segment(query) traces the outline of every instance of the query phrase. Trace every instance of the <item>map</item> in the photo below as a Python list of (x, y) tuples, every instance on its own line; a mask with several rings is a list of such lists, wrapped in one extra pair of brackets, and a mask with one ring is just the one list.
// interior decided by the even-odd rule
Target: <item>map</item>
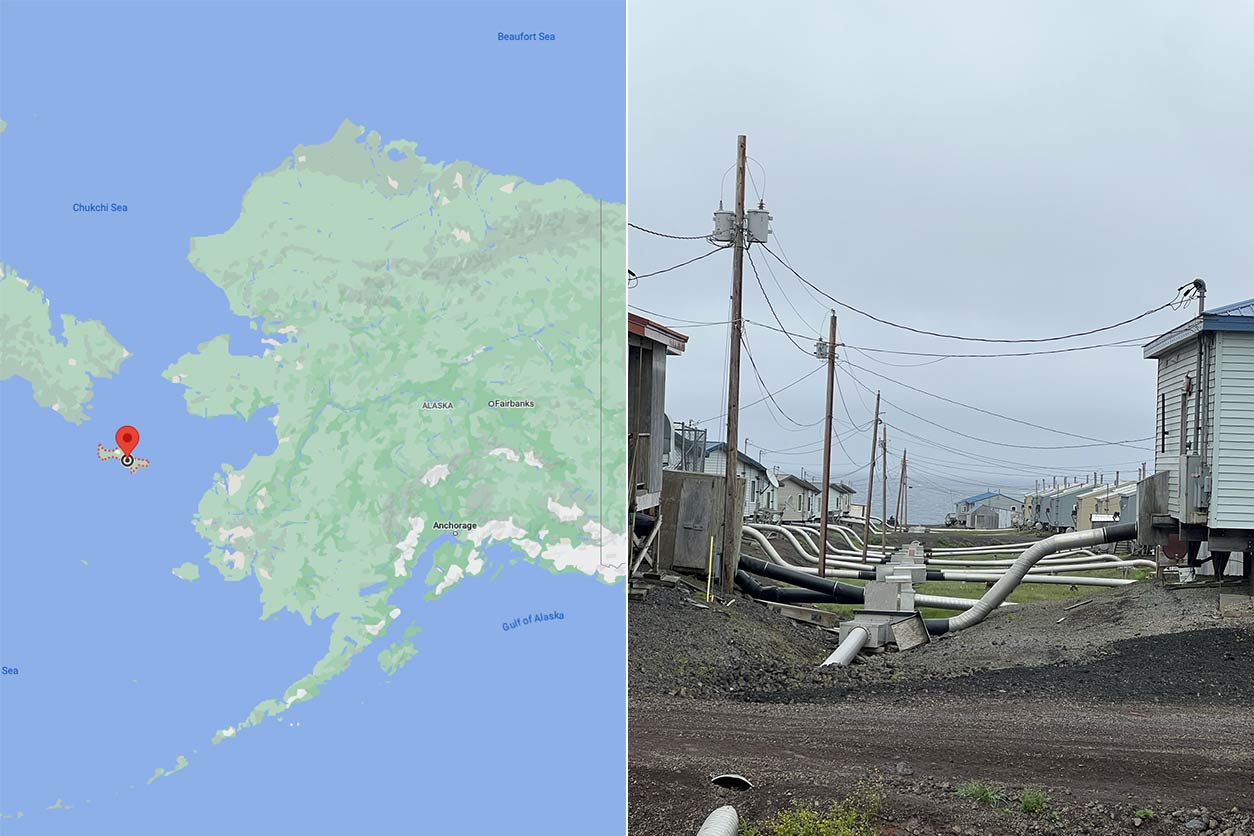
[(0, 13), (0, 429), (0, 833), (623, 833), (625, 824), (625, 336), (624, 11), (622, 3), (7, 4)]

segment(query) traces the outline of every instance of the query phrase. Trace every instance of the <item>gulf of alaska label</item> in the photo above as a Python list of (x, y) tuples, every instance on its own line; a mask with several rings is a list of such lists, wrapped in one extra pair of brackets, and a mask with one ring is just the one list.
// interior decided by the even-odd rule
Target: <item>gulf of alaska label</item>
[(565, 621), (565, 613), (559, 610), (531, 613), (516, 617), (510, 621), (501, 622), (503, 631), (508, 632), (540, 623)]

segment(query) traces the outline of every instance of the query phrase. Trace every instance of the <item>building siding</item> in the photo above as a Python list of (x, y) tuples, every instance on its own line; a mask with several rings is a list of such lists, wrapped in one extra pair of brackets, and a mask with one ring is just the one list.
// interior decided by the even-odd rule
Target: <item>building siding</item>
[[(1180, 517), (1179, 497), (1180, 405), (1185, 377), (1196, 375), (1198, 341), (1195, 339), (1158, 359), (1157, 392), (1154, 406), (1156, 418), (1154, 438), (1155, 472), (1168, 471), (1169, 506), (1173, 516)], [(1209, 439), (1214, 439), (1213, 417), (1216, 400), (1214, 383), (1204, 422)], [(1216, 382), (1216, 351), (1212, 351), (1206, 374), (1211, 381)], [(1192, 437), (1193, 403), (1191, 395), (1188, 416), (1190, 441)], [(1164, 393), (1166, 397), (1165, 416), (1160, 412)], [(1195, 396), (1200, 389), (1200, 381), (1194, 381)], [(1165, 450), (1163, 435), (1166, 428)]]
[(1217, 369), (1214, 403), (1218, 418), (1216, 430), (1213, 435), (1213, 473), (1209, 523), (1212, 528), (1254, 529), (1254, 332), (1222, 332), (1217, 335), (1215, 356)]

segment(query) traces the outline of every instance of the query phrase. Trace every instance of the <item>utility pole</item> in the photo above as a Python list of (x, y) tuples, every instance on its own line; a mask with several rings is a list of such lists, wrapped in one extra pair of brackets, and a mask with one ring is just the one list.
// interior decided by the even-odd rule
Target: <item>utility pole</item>
[(898, 497), (896, 507), (896, 517), (899, 527), (904, 527), (903, 524), (905, 513), (906, 469), (906, 458), (905, 451), (903, 448), (903, 453), (899, 477), (899, 486)]
[(909, 496), (908, 492), (910, 488), (908, 477), (908, 464), (906, 461), (906, 451), (903, 447), (903, 484), (905, 487), (905, 499), (903, 503), (903, 510), (902, 514), (903, 522), (903, 528), (907, 531), (909, 530), (908, 523), (908, 500)]
[(886, 534), (888, 525), (887, 520), (887, 464), (886, 425), (882, 427), (881, 456), (883, 464), (881, 476), (882, 480), (882, 503), (881, 550), (886, 552)]
[(742, 317), (742, 286), (745, 228), (746, 136), (738, 135), (737, 145), (734, 244), (731, 300), (732, 304), (729, 377), (728, 382), (726, 450), (727, 470), (725, 477), (724, 533), (719, 590), (725, 595), (731, 594), (738, 563), (742, 522), (738, 510), (737, 457), (739, 398), (740, 357), (743, 322)]
[(880, 394), (877, 390), (876, 397), (875, 415), (871, 442), (871, 457), (867, 488), (866, 504), (864, 510), (864, 525), (862, 559), (866, 561), (868, 553), (869, 527), (875, 470), (876, 450), (878, 435), (880, 404)]
[(823, 466), (822, 481), (819, 566), (818, 575), (825, 578), (829, 504), (834, 382), (837, 328), (836, 312), (832, 309), (830, 316), (829, 341), (825, 344), (821, 341), (816, 345), (816, 356), (825, 356), (828, 365), (827, 376), (826, 405), (824, 428)]

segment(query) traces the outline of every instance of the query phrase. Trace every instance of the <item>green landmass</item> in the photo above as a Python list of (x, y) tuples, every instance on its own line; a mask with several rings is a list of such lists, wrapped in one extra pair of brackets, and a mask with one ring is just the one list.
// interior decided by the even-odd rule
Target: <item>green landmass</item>
[(153, 774), (146, 782), (151, 784), (161, 777), (167, 777), (180, 771), (186, 767), (189, 762), (185, 756), (179, 755), (176, 759), (176, 765), (169, 770), (160, 767), (156, 768)]
[(175, 576), (186, 581), (195, 581), (199, 579), (200, 574), (198, 565), (190, 562), (185, 562), (171, 571)]
[(394, 674), (416, 655), (417, 651), (411, 641), (404, 640), (398, 642), (380, 652), (378, 658), (381, 669), (390, 676)]
[[(193, 415), (251, 417), (264, 410), (275, 426), (276, 448), (237, 469), (225, 464), (199, 505), (193, 524), (211, 546), (206, 559), (228, 580), (257, 579), (264, 618), (288, 610), (306, 620), (332, 619), (327, 652), (278, 696), (262, 700), (237, 724), (217, 733), (215, 743), (313, 696), (362, 650), (388, 635), (399, 614), (390, 599), (404, 583), (426, 583), (429, 600), (483, 571), (483, 550), (496, 540), (511, 543), (521, 557), (555, 572), (580, 572), (604, 582), (619, 582), (626, 572), (624, 329), (625, 212), (623, 205), (602, 203), (563, 180), (540, 185), (486, 171), (470, 163), (430, 164), (410, 141), (382, 144), (379, 135), (347, 122), (325, 144), (299, 147), (281, 165), (251, 182), (237, 222), (224, 234), (193, 239), (189, 260), (224, 292), (233, 313), (251, 318), (265, 354), (234, 353), (226, 335), (208, 341), (167, 368), (165, 377), (183, 387), (188, 411)], [(425, 557), (440, 521), (477, 524)], [(380, 655), (380, 665), (394, 670), (412, 656), (412, 644), (402, 640)], [(489, 406), (493, 400), (532, 401), (533, 407)]]
[(79, 424), (88, 419), (87, 411), (93, 392), (93, 378), (107, 378), (118, 372), (124, 359), (130, 355), (108, 332), (101, 323), (93, 320), (80, 321), (68, 313), (61, 316), (61, 337), (53, 336), (49, 304), (43, 292), (8, 266), (0, 265), (0, 381), (19, 376), (30, 383), (35, 401), (41, 406), (49, 408), (71, 423)]

